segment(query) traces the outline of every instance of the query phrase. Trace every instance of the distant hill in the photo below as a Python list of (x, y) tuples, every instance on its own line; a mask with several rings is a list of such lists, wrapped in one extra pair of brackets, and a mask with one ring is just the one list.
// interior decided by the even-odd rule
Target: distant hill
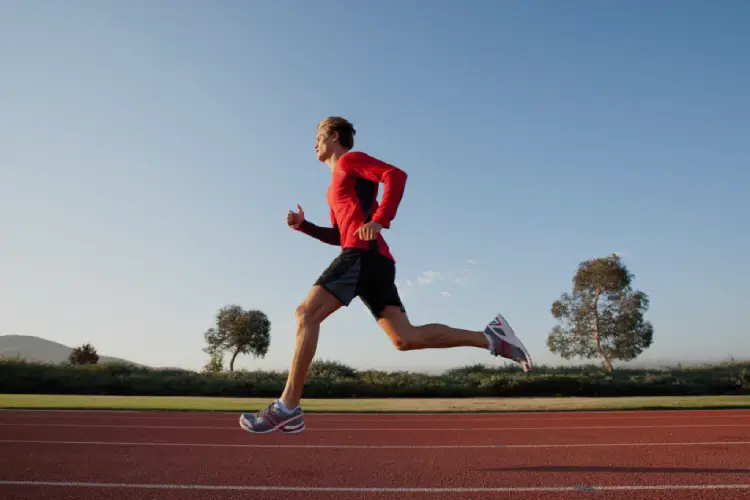
[[(69, 355), (73, 349), (62, 344), (34, 336), (10, 335), (0, 335), (0, 358), (13, 359), (20, 357), (28, 361), (50, 363), (58, 363), (67, 361)], [(118, 358), (105, 356), (99, 353), (100, 358), (98, 363), (122, 363), (140, 366), (139, 364), (126, 360)]]

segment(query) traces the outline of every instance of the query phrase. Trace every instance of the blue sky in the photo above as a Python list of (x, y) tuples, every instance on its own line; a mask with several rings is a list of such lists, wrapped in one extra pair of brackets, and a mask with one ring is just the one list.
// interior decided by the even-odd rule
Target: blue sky
[[(328, 223), (325, 195), (330, 172), (313, 157), (315, 130), (320, 118), (336, 114), (351, 118), (358, 131), (356, 147), (409, 172), (405, 197), (387, 237), (398, 262), (398, 279), (413, 323), (440, 322), (481, 330), (497, 311), (504, 313), (539, 363), (561, 363), (544, 345), (553, 323), (549, 305), (565, 290), (579, 261), (618, 252), (635, 275), (634, 285), (649, 294), (656, 342), (642, 360), (719, 359), (750, 354), (745, 310), (750, 301), (747, 216), (750, 212), (750, 89), (750, 9), (746, 2), (547, 2), (531, 1), (241, 2), (134, 1), (121, 4), (78, 0), (64, 3), (32, 1), (0, 3), (0, 278), (0, 334), (37, 335), (73, 346), (90, 340), (101, 352), (153, 365), (199, 369), (207, 360), (202, 337), (220, 307), (231, 302), (266, 311), (272, 320), (272, 344), (266, 359), (240, 358), (237, 366), (286, 369), (293, 350), (293, 310), (338, 250), (286, 228), (285, 213), (299, 202), (312, 222)], [(358, 301), (324, 323), (317, 356), (361, 367), (432, 369), (478, 362), (501, 363), (485, 351), (469, 348), (398, 353)]]

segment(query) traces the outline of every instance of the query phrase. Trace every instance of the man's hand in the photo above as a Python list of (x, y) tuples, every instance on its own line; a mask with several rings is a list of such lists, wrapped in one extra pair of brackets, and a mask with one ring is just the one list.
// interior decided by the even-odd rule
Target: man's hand
[(287, 216), (287, 222), (288, 226), (296, 229), (305, 220), (303, 208), (298, 204), (297, 205), (298, 212), (294, 212), (290, 209)]
[(382, 225), (374, 221), (371, 221), (361, 226), (356, 230), (354, 234), (360, 238), (361, 240), (368, 241), (377, 239), (378, 236), (383, 227)]

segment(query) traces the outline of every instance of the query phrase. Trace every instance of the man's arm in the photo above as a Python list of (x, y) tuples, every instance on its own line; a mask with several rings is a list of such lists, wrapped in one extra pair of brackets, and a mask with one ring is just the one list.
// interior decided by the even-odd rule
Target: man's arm
[(341, 243), (340, 231), (336, 225), (332, 227), (324, 227), (318, 226), (304, 219), (301, 224), (295, 229), (297, 230), (330, 245), (340, 245)]
[(382, 201), (377, 210), (373, 215), (372, 220), (378, 223), (385, 228), (389, 228), (391, 222), (395, 217), (405, 189), (407, 175), (403, 170), (361, 152), (349, 152), (339, 159), (338, 164), (343, 171), (374, 182), (382, 182), (384, 186)]

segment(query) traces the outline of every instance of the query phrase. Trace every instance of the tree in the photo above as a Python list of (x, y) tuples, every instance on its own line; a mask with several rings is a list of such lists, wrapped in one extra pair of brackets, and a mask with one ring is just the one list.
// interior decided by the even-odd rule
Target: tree
[(204, 372), (209, 373), (219, 373), (223, 371), (223, 352), (212, 352), (209, 360), (204, 367)]
[(239, 305), (229, 305), (219, 310), (216, 316), (216, 327), (208, 330), (203, 334), (208, 346), (203, 350), (214, 358), (225, 352), (231, 352), (232, 356), (229, 365), (229, 370), (233, 371), (235, 359), (240, 354), (252, 354), (256, 357), (265, 357), (270, 344), (270, 332), (271, 324), (266, 314), (258, 310), (243, 310)]
[(68, 359), (70, 363), (74, 365), (97, 364), (99, 360), (99, 356), (95, 348), (89, 343), (87, 343), (79, 347), (73, 349), (69, 355)]
[(607, 370), (612, 371), (612, 360), (618, 359), (625, 361), (633, 360), (653, 343), (653, 329), (651, 323), (643, 319), (649, 305), (649, 298), (644, 292), (631, 289), (633, 276), (617, 254), (581, 262), (574, 276), (572, 293), (565, 293), (551, 305), (551, 313), (561, 324), (554, 327), (548, 336), (547, 345), (550, 350), (567, 360), (576, 356), (589, 359), (598, 356)]

